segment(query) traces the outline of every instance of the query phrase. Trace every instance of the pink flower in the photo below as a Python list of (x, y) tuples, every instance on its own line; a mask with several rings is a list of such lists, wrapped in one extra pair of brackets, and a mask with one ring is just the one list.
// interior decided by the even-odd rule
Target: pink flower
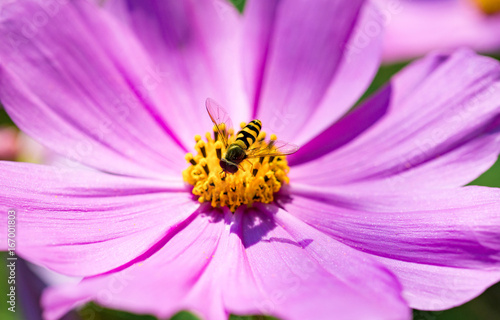
[(383, 57), (386, 62), (411, 59), (420, 56), (437, 49), (453, 49), (465, 46), (472, 48), (477, 51), (488, 53), (500, 52), (500, 38), (497, 33), (500, 28), (500, 4), (495, 0), (434, 0), (430, 1), (418, 0), (374, 0), (384, 14), (385, 18), (386, 31)]
[(4, 127), (0, 126), (0, 160), (14, 160), (19, 152), (19, 146), (17, 142), (18, 132), (14, 128), (10, 127)]
[(47, 150), (40, 146), (39, 144), (29, 137), (21, 132), (13, 126), (0, 126), (0, 160), (18, 161), (22, 161), (38, 163), (48, 159)]
[[(464, 186), (495, 163), (500, 145), (500, 67), (498, 62), (463, 49), (450, 55), (434, 54), (407, 67), (383, 89), (342, 118), (365, 90), (377, 69), (381, 47), (380, 33), (372, 34), (369, 42), (357, 42), (370, 25), (381, 23), (379, 14), (361, 1), (248, 1), (243, 17), (222, 1), (109, 1), (103, 10), (87, 1), (58, 1), (51, 2), (19, 1), (2, 8), (0, 55), (0, 100), (20, 128), (60, 154), (99, 171), (6, 162), (0, 162), (0, 212), (16, 209), (17, 253), (25, 259), (66, 275), (86, 277), (79, 284), (49, 289), (43, 299), (46, 319), (57, 319), (73, 307), (92, 300), (104, 306), (167, 317), (185, 308), (207, 319), (225, 319), (230, 314), (269, 314), (285, 319), (410, 319), (410, 308), (438, 310), (454, 307), (472, 298), (500, 279), (500, 233), (499, 189)], [(235, 213), (199, 203), (181, 177), (187, 165), (184, 155), (192, 149), (194, 136), (212, 129), (204, 107), (205, 98), (212, 97), (228, 109), (235, 123), (259, 118), (265, 129), (302, 148), (288, 159), (290, 184), (282, 188), (272, 203), (239, 208)], [(0, 233), (5, 240), (6, 227)]]

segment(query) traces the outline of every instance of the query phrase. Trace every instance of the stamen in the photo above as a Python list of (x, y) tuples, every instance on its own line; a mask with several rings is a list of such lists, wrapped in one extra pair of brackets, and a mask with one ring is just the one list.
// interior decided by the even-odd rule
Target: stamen
[(257, 139), (258, 142), (262, 142), (265, 138), (266, 136), (266, 132), (262, 131), (259, 134), (259, 135)]
[(252, 172), (252, 175), (255, 177), (257, 174), (259, 170), (260, 166), (260, 162), (257, 162), (254, 166), (254, 168)]
[(270, 141), (268, 147), (270, 150), (273, 147), (277, 139), (277, 136), (275, 134), (271, 134), (270, 139)]
[(222, 149), (223, 145), (222, 142), (218, 141), (215, 143), (215, 147), (218, 160), (221, 160), (222, 154)]
[[(222, 207), (226, 206), (234, 213), (238, 207), (245, 205), (249, 207), (256, 202), (269, 203), (274, 201), (274, 194), (280, 190), (281, 186), (289, 181), (287, 175), (289, 168), (285, 156), (270, 157), (268, 162), (261, 158), (251, 158), (240, 163), (241, 168), (234, 174), (224, 172), (220, 166), (220, 160), (224, 158), (222, 141), (219, 140), (217, 129), (214, 126), (214, 140), (209, 133), (205, 136), (206, 141), (202, 140), (200, 135), (195, 135), (195, 143), (196, 156), (189, 152), (185, 157), (190, 166), (182, 172), (185, 181), (193, 186), (192, 193), (197, 196), (200, 203), (210, 203), (212, 207)], [(256, 141), (253, 147), (266, 148), (272, 151), (277, 137), (272, 134), (269, 142), (264, 141), (266, 134), (261, 131), (258, 137), (262, 141)], [(233, 130), (226, 131), (222, 125), (222, 132), (228, 135), (226, 140), (230, 145), (236, 138)]]
[(206, 132), (205, 136), (208, 143), (209, 142), (213, 139), (212, 138), (211, 133), (210, 132)]
[(213, 127), (214, 135), (214, 141), (218, 141), (218, 131), (217, 126), (215, 126)]
[(227, 138), (227, 134), (225, 124), (223, 123), (219, 125), (220, 129), (223, 134), (225, 138)]
[(209, 174), (209, 170), (207, 162), (208, 161), (204, 158), (200, 160), (200, 164), (206, 173), (208, 176)]
[(185, 159), (193, 165), (196, 165), (196, 162), (193, 157), (192, 153), (187, 153), (185, 157)]
[(201, 140), (199, 140), (196, 145), (196, 149), (198, 150), (198, 148), (201, 152), (204, 158), (208, 157), (207, 156), (206, 150), (205, 147), (205, 142)]

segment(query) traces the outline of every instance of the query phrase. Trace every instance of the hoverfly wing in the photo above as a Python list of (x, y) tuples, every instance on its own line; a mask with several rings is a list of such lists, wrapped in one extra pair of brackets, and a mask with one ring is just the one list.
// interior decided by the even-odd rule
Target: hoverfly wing
[[(216, 102), (212, 98), (207, 98), (206, 103), (206, 108), (209, 115), (212, 121), (216, 127), (219, 136), (222, 140), (226, 149), (228, 145), (226, 135), (229, 131), (229, 129), (233, 128), (231, 119), (228, 112), (224, 109)], [(225, 129), (223, 130), (223, 126)]]
[(296, 152), (300, 147), (296, 145), (291, 143), (285, 142), (287, 141), (276, 140), (271, 146), (267, 145), (266, 147), (258, 147), (247, 151), (247, 158), (257, 158), (269, 156), (283, 156), (292, 154)]

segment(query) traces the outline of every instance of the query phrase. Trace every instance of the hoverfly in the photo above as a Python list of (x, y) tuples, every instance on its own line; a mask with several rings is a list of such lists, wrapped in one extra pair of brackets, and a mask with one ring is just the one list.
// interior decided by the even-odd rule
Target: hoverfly
[(298, 146), (284, 141), (272, 140), (267, 143), (260, 141), (256, 141), (262, 128), (262, 124), (260, 120), (254, 120), (250, 122), (236, 134), (236, 140), (230, 144), (228, 142), (229, 132), (232, 128), (232, 122), (227, 111), (226, 111), (212, 99), (208, 98), (206, 101), (206, 108), (210, 117), (216, 128), (218, 136), (222, 141), (226, 151), (225, 155), (221, 157), (220, 164), (223, 171), (233, 174), (240, 169), (244, 170), (241, 165), (243, 161), (253, 158), (262, 158), (267, 156), (274, 157), (284, 156), (295, 153), (299, 148)]

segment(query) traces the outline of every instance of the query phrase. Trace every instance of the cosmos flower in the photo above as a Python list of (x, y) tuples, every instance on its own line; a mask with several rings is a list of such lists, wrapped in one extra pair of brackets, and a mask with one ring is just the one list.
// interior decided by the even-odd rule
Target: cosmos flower
[(500, 28), (500, 2), (496, 0), (435, 0), (431, 1), (419, 0), (373, 0), (380, 8), (385, 16), (386, 34), (383, 57), (386, 62), (411, 59), (420, 56), (437, 49), (455, 49), (459, 47), (466, 46), (480, 52), (489, 53), (500, 53), (500, 38), (497, 33)]
[[(367, 87), (377, 69), (381, 50), (381, 33), (369, 28), (382, 22), (373, 7), (358, 1), (249, 1), (242, 16), (224, 1), (108, 1), (102, 9), (87, 1), (19, 1), (2, 8), (0, 56), (0, 99), (18, 127), (65, 157), (95, 169), (59, 167), (0, 161), (0, 208), (3, 215), (9, 209), (16, 210), (17, 253), (29, 261), (67, 275), (85, 277), (79, 284), (50, 288), (43, 297), (45, 319), (56, 319), (76, 306), (92, 300), (106, 307), (167, 317), (184, 308), (206, 319), (226, 319), (229, 314), (269, 314), (285, 319), (410, 319), (411, 309), (442, 310), (470, 300), (499, 279), (500, 190), (466, 185), (495, 163), (500, 145), (500, 67), (498, 62), (463, 49), (450, 55), (434, 54), (408, 66), (384, 88), (345, 116)], [(270, 176), (280, 182), (280, 189), (269, 203), (255, 201), (251, 206), (241, 205), (233, 212), (200, 200), (183, 176), (191, 160), (203, 167), (214, 160), (212, 126), (203, 103), (210, 96), (226, 108), (235, 123), (260, 118), (266, 131), (301, 146), (298, 152), (282, 160), (282, 173)], [(235, 180), (254, 173), (252, 169), (230, 176)], [(221, 169), (210, 163), (209, 174)], [(273, 165), (269, 157), (262, 165)]]

